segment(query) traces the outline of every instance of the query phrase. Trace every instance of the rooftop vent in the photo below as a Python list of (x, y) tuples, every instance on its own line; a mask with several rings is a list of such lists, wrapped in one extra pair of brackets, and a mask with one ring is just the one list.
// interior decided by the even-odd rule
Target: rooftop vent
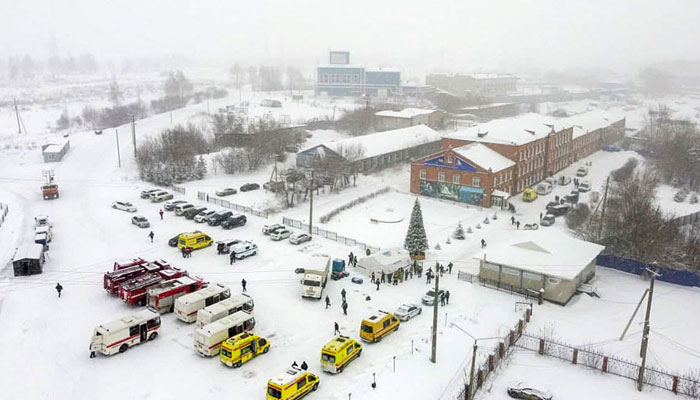
[(488, 133), (488, 131), (484, 132), (479, 132), (477, 133), (478, 137), (482, 138), (485, 137)]
[(535, 135), (535, 131), (531, 130), (525, 129), (525, 131), (533, 135), (533, 136)]

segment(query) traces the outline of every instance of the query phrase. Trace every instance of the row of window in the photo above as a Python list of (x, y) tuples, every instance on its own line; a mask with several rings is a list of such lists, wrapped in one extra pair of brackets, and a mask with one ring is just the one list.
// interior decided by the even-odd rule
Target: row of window
[(519, 161), (524, 161), (522, 160), (527, 159), (533, 156), (544, 152), (544, 142), (539, 142), (519, 152)]
[(539, 172), (528, 177), (525, 180), (518, 182), (517, 189), (518, 193), (519, 192), (530, 186), (536, 182), (538, 182), (543, 179), (544, 175), (543, 171), (539, 171)]
[(319, 74), (318, 78), (320, 83), (348, 83), (359, 84), (361, 81), (359, 74)]
[[(452, 183), (457, 185), (461, 185), (461, 175), (456, 173), (452, 177)], [(472, 187), (480, 187), (480, 177), (473, 177), (472, 182)], [(427, 180), (427, 171), (423, 169), (419, 170), (420, 180)], [(438, 172), (438, 182), (445, 183), (445, 172)]]
[(518, 176), (521, 176), (530, 172), (538, 168), (541, 168), (544, 164), (544, 159), (543, 157), (539, 157), (539, 158), (528, 162), (524, 164), (519, 164), (518, 167)]

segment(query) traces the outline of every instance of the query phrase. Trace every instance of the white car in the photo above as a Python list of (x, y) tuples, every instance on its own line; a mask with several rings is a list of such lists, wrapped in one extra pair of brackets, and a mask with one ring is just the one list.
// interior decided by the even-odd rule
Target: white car
[(173, 199), (173, 194), (163, 191), (162, 191), (151, 194), (150, 197), (151, 202), (160, 202)]
[[(435, 294), (434, 290), (430, 289), (422, 298), (422, 303), (426, 305), (433, 305), (435, 300)], [(438, 293), (438, 300), (441, 295), (444, 295), (445, 291), (446, 290), (440, 289)]]
[(183, 204), (187, 204), (187, 201), (183, 200), (171, 200), (173, 201), (168, 201), (164, 203), (163, 208), (166, 211), (172, 211), (174, 210), (176, 206)]
[(302, 233), (298, 233), (292, 234), (289, 238), (289, 242), (296, 245), (299, 244), (312, 240), (312, 236), (310, 234), (301, 232)]
[(583, 177), (587, 175), (588, 173), (588, 168), (583, 166), (582, 166), (577, 169), (576, 174), (577, 177)]
[(230, 248), (230, 252), (235, 253), (235, 258), (239, 260), (246, 258), (250, 256), (253, 256), (257, 254), (258, 249), (257, 245), (249, 241), (245, 241), (234, 245)]
[(284, 228), (284, 226), (279, 224), (267, 224), (263, 226), (262, 230), (263, 234), (268, 235), (274, 231), (277, 230)]
[(202, 212), (201, 212), (194, 217), (194, 221), (197, 223), (202, 223), (207, 222), (209, 217), (217, 213), (217, 211), (215, 210), (206, 210)]
[(112, 204), (112, 208), (124, 211), (131, 212), (137, 212), (137, 208), (131, 203), (130, 202), (118, 201), (114, 201)]
[(422, 309), (419, 305), (413, 304), (402, 304), (393, 314), (398, 317), (401, 321), (407, 321), (412, 318), (422, 313)]
[(578, 188), (579, 192), (587, 192), (591, 190), (591, 185), (590, 181), (588, 181), (584, 180), (579, 183)]
[(291, 231), (290, 231), (286, 229), (278, 229), (270, 234), (271, 241), (272, 240), (277, 241), (288, 238), (291, 236)]
[(146, 228), (150, 227), (150, 222), (143, 216), (138, 215), (133, 217), (132, 217), (131, 221), (132, 223), (140, 228)]

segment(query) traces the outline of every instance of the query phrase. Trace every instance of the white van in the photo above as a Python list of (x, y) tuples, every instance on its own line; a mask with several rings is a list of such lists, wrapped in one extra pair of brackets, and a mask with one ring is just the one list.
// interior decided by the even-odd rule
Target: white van
[(174, 210), (176, 215), (179, 216), (183, 215), (187, 210), (194, 208), (194, 204), (185, 203), (184, 204), (180, 204), (175, 207)]
[(254, 310), (254, 301), (246, 294), (239, 295), (234, 295), (227, 299), (199, 310), (196, 317), (196, 327), (199, 328), (219, 320), (227, 316), (235, 313), (239, 311), (245, 311), (252, 314)]
[(174, 311), (177, 318), (188, 323), (195, 321), (199, 310), (224, 300), (230, 297), (230, 289), (220, 284), (214, 284), (195, 292), (184, 295), (178, 298), (175, 302)]
[(95, 352), (99, 352), (105, 355), (110, 355), (124, 352), (131, 346), (155, 339), (158, 335), (161, 324), (160, 315), (156, 312), (149, 310), (145, 310), (99, 326), (94, 330), (90, 346), (90, 358), (95, 357)]
[(231, 250), (232, 253), (235, 253), (235, 259), (242, 259), (257, 254), (258, 249), (257, 245), (249, 241), (245, 241), (237, 244), (232, 247)]
[(201, 356), (214, 356), (219, 354), (221, 343), (229, 338), (245, 331), (253, 331), (255, 325), (255, 321), (252, 315), (243, 311), (238, 312), (195, 330), (194, 339), (194, 348)]
[(151, 202), (161, 202), (167, 200), (173, 199), (173, 195), (172, 194), (165, 191), (160, 191), (151, 194), (150, 197)]
[(576, 174), (577, 177), (583, 177), (587, 175), (588, 173), (588, 168), (584, 166), (582, 166), (577, 169)]
[(544, 195), (548, 194), (552, 192), (552, 186), (551, 184), (546, 182), (542, 182), (537, 185), (536, 190), (537, 194), (540, 195)]

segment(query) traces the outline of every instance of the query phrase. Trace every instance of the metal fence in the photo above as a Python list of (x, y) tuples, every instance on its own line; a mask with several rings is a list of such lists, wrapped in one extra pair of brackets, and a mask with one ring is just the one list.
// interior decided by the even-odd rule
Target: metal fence
[[(355, 239), (340, 235), (338, 233), (319, 228), (315, 226), (312, 226), (312, 234), (316, 235), (350, 246), (359, 246), (364, 249), (368, 249), (373, 253), (378, 252), (381, 248), (368, 245)], [(308, 224), (291, 218), (283, 217), (283, 224), (295, 228), (300, 229), (303, 231), (308, 232), (309, 228)]]
[(2, 226), (7, 215), (9, 211), (9, 208), (7, 204), (1, 203), (0, 204), (0, 227)]
[(454, 400), (466, 400), (473, 399), (475, 394), (481, 389), (487, 378), (496, 368), (500, 364), (512, 353), (512, 349), (521, 339), (524, 330), (532, 315), (532, 305), (526, 308), (521, 317), (505, 337), (499, 342), (497, 347), (487, 354), (487, 357), (479, 361), (475, 361), (474, 380), (470, 387), (469, 378), (465, 378), (465, 380), (456, 396), (453, 396)]
[(268, 219), (269, 212), (265, 211), (257, 210), (250, 207), (244, 206), (221, 199), (216, 197), (210, 196), (204, 192), (198, 192), (198, 199), (210, 203), (226, 208), (257, 216)]
[(459, 272), (458, 270), (458, 279), (464, 281), (468, 282), (473, 283), (478, 280), (477, 276), (460, 270)]
[[(584, 347), (577, 347), (555, 341), (549, 338), (537, 336), (526, 332), (518, 341), (517, 347), (536, 352), (541, 355), (549, 356), (597, 370), (637, 381), (641, 366), (631, 361), (606, 355), (596, 350)], [(694, 376), (677, 374), (662, 370), (656, 367), (646, 366), (644, 372), (644, 383), (656, 387), (671, 391), (676, 394), (685, 394), (692, 398), (700, 398), (700, 373), (696, 372)]]
[(176, 186), (172, 185), (174, 186), (170, 186), (170, 189), (180, 194), (184, 194), (186, 193), (186, 189), (184, 187), (180, 187)]
[(647, 268), (655, 267), (658, 274), (657, 280), (680, 285), (694, 287), (700, 287), (700, 275), (691, 271), (678, 269), (662, 266), (654, 266), (635, 260), (613, 255), (599, 255), (596, 260), (597, 265), (622, 271), (642, 276), (645, 276)]
[(700, 223), (700, 211), (693, 213), (675, 218), (671, 221), (678, 223), (680, 226)]

